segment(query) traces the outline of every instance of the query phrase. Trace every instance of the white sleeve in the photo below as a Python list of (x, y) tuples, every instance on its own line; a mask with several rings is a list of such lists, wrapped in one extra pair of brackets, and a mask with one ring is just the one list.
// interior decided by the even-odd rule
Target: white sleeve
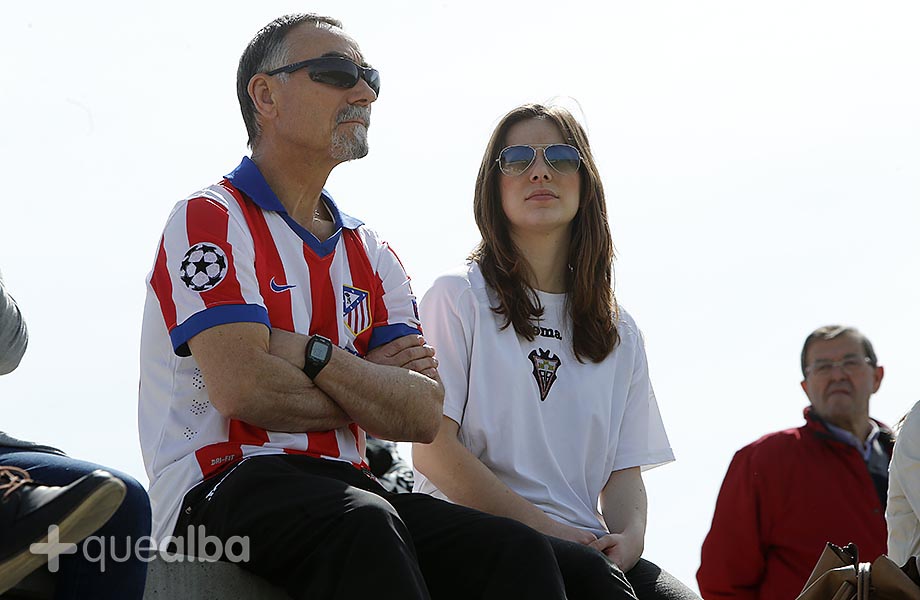
[(674, 457), (661, 416), (654, 391), (650, 380), (644, 338), (634, 324), (621, 321), (621, 335), (626, 333), (630, 327), (635, 336), (635, 350), (631, 380), (629, 386), (625, 410), (619, 433), (612, 471), (638, 466), (642, 466), (643, 470), (673, 461)]
[(373, 311), (375, 318), (372, 335), (368, 344), (368, 351), (405, 335), (419, 334), (420, 330), (418, 310), (409, 277), (396, 253), (387, 242), (379, 239), (373, 230), (362, 227), (360, 233), (365, 236), (365, 245), (374, 244), (375, 253), (374, 271), (380, 283), (381, 294)]
[(445, 388), (444, 415), (461, 425), (468, 398), (470, 361), (473, 329), (476, 310), (476, 301), (465, 278), (458, 276), (443, 276), (437, 280), (423, 298), (420, 305), (420, 313), (424, 335), (427, 342), (434, 347), (439, 363), (438, 370)]
[(215, 186), (190, 197), (177, 205), (167, 221), (148, 284), (156, 297), (176, 354), (180, 356), (190, 356), (186, 342), (200, 332), (217, 325), (238, 322), (256, 322), (271, 327), (255, 272), (255, 256), (253, 240), (236, 209), (231, 211), (231, 199), (214, 190)]
[(0, 375), (12, 372), (18, 365), (27, 347), (28, 337), (26, 326), (21, 313), (14, 299), (7, 292), (0, 274)]
[[(889, 485), (889, 491), (899, 486), (907, 505), (900, 501), (899, 512), (903, 511), (902, 518), (914, 523), (920, 520), (920, 402), (917, 402), (908, 414), (899, 432), (894, 448), (889, 470), (890, 480), (898, 485)], [(912, 536), (906, 530), (897, 532), (889, 530), (889, 554), (898, 558), (900, 565), (918, 544), (917, 539), (904, 539)], [(891, 496), (889, 502), (889, 510), (893, 505)], [(910, 510), (913, 514), (913, 519), (909, 515)]]

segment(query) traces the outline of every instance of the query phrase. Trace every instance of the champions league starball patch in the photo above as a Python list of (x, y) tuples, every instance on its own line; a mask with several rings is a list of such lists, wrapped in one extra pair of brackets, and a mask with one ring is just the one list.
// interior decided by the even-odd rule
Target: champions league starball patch
[(528, 356), (533, 365), (533, 369), (532, 373), (536, 381), (540, 391), (541, 401), (545, 400), (553, 384), (557, 378), (556, 374), (561, 364), (561, 359), (549, 350), (543, 350), (542, 348), (538, 350), (532, 350)]
[(190, 247), (183, 259), (180, 266), (180, 279), (191, 290), (197, 292), (204, 292), (214, 288), (225, 278), (228, 268), (228, 261), (226, 255), (222, 249), (215, 245), (207, 243), (199, 243)]

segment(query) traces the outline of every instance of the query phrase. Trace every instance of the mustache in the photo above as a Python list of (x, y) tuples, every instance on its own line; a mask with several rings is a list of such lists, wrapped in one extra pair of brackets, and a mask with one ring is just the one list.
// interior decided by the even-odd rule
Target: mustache
[(349, 105), (337, 115), (336, 123), (339, 124), (348, 121), (355, 121), (355, 120), (364, 122), (365, 126), (369, 127), (370, 123), (371, 108), (369, 106)]

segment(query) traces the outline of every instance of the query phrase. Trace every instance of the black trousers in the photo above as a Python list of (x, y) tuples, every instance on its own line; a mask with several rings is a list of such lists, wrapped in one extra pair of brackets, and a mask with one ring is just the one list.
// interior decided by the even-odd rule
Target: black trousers
[[(591, 575), (604, 569), (603, 565), (607, 564), (621, 574), (620, 570), (602, 553), (581, 544), (548, 536), (558, 563), (566, 581), (566, 588), (569, 598), (600, 598), (617, 597), (604, 595), (603, 588), (599, 589), (595, 588), (597, 577)], [(648, 560), (642, 558), (625, 576), (638, 600), (700, 600), (698, 596), (677, 579)]]
[(635, 599), (630, 587), (619, 570), (597, 552), (585, 547), (564, 549), (563, 570), (549, 538), (516, 521), (487, 514), (420, 494), (393, 494), (347, 463), (303, 456), (277, 455), (249, 458), (226, 473), (207, 480), (186, 494), (176, 532), (178, 537), (190, 526), (204, 526), (206, 534), (226, 540), (233, 536), (249, 537), (250, 560), (241, 566), (286, 589), (293, 599), (353, 598), (465, 600), (552, 599)]
[(699, 596), (676, 578), (656, 565), (644, 559), (640, 559), (638, 563), (631, 570), (626, 573), (626, 577), (633, 587), (639, 600), (700, 600)]

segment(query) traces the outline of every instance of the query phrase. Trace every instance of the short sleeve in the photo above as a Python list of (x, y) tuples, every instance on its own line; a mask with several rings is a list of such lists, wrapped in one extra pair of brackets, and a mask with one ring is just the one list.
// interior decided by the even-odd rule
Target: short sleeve
[(217, 325), (234, 322), (258, 322), (270, 327), (267, 312), (260, 294), (255, 273), (253, 241), (240, 217), (231, 214), (228, 200), (219, 194), (207, 189), (204, 194), (180, 202), (174, 210), (165, 227), (149, 283), (156, 296), (176, 354), (188, 357), (187, 341), (201, 331)]
[(473, 330), (476, 312), (476, 302), (467, 280), (461, 276), (447, 275), (437, 279), (422, 300), (420, 310), (426, 341), (435, 348), (436, 356), (439, 361), (438, 370), (445, 388), (444, 415), (462, 425), (468, 398), (470, 361)]
[(397, 255), (385, 241), (377, 241), (376, 263), (374, 268), (380, 289), (373, 312), (374, 316), (373, 331), (368, 346), (369, 350), (406, 335), (416, 335), (422, 333), (416, 300), (412, 290), (410, 279)]
[[(640, 466), (645, 470), (675, 460), (673, 454), (650, 379), (644, 338), (631, 319), (620, 322), (621, 338), (631, 337), (630, 342), (633, 346), (633, 356), (631, 378), (629, 383), (624, 414), (620, 426), (613, 464), (611, 471)], [(621, 340), (621, 346), (613, 351), (621, 351), (626, 342)]]

